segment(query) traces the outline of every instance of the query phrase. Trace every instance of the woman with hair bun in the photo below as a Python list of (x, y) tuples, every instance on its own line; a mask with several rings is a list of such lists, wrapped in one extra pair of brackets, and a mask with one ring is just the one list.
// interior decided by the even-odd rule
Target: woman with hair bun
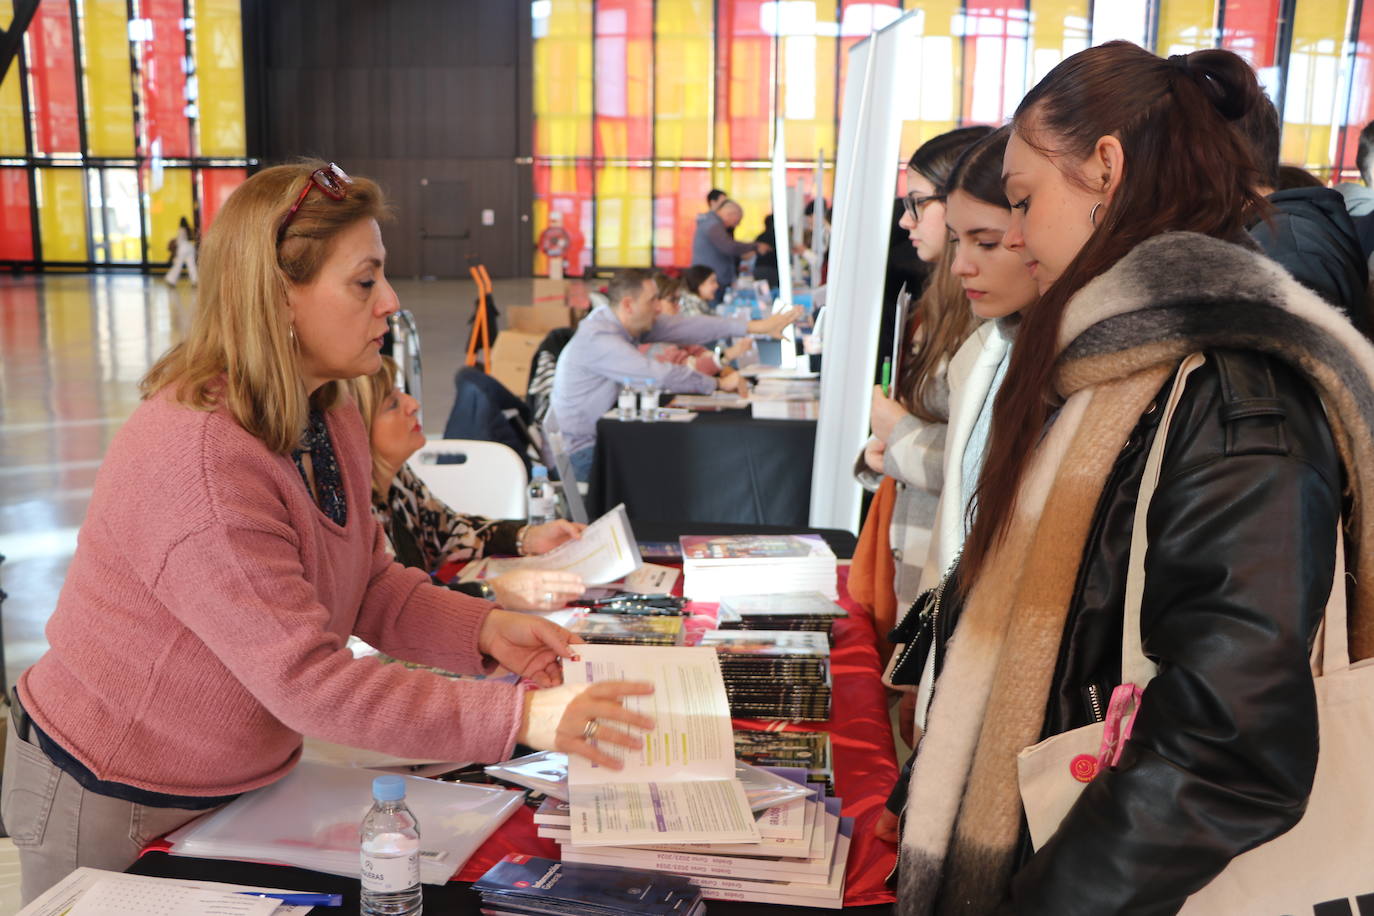
[[(1126, 42), (1112, 42), (1075, 54), (1054, 68), (1019, 105), (1004, 160), (1003, 183), (1015, 213), (1002, 244), (1021, 255), (1042, 295), (1024, 315), (994, 410), (988, 451), (975, 494), (977, 508), (957, 575), (961, 605), (911, 779), (901, 847), (899, 909), (903, 913), (1163, 914), (1176, 912), (1239, 854), (1282, 835), (1301, 819), (1316, 770), (1318, 730), (1309, 650), (1332, 586), (1344, 480), (1352, 488), (1346, 556), (1357, 583), (1350, 588), (1352, 656), (1374, 655), (1374, 513), (1374, 350), (1339, 313), (1243, 242), (1245, 225), (1264, 212), (1250, 152), (1232, 125), (1263, 98), (1253, 71), (1236, 54), (1212, 49), (1164, 60)], [(1116, 764), (1097, 770), (1059, 824), (1032, 850), (1018, 790), (1017, 754), (1042, 740), (1102, 720), (1122, 674), (1122, 642), (1134, 512), (1148, 455), (1179, 365), (1193, 353), (1204, 359), (1182, 385), (1148, 516), (1139, 628), (1144, 653), (1156, 667)]]

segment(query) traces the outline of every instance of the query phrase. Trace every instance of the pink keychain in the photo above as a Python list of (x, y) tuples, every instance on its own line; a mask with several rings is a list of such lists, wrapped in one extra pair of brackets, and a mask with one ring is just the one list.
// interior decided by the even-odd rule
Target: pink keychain
[(1141, 688), (1134, 684), (1122, 684), (1114, 688), (1104, 722), (1104, 733), (1098, 755), (1079, 754), (1070, 761), (1070, 772), (1074, 779), (1084, 783), (1091, 782), (1103, 767), (1114, 767), (1118, 762), (1126, 741), (1130, 737), (1142, 694)]

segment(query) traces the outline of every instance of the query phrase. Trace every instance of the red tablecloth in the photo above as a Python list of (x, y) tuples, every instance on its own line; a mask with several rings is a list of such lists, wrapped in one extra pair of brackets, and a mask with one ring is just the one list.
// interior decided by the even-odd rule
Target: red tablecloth
[[(843, 801), (842, 815), (854, 818), (855, 824), (846, 873), (845, 905), (856, 906), (894, 902), (895, 898), (884, 882), (895, 862), (895, 847), (874, 838), (873, 827), (899, 774), (871, 619), (846, 593), (847, 565), (839, 568), (840, 602), (851, 615), (836, 622), (831, 660), (833, 690), (830, 722), (783, 723), (738, 719), (733, 723), (737, 729), (822, 730), (831, 734), (834, 753), (833, 774), (836, 792)], [(506, 854), (516, 852), (559, 859), (557, 843), (537, 836), (530, 808), (522, 807), (466, 864), (454, 880), (474, 881)], [(688, 605), (698, 615), (688, 620), (689, 631), (712, 626), (717, 608), (713, 603)]]

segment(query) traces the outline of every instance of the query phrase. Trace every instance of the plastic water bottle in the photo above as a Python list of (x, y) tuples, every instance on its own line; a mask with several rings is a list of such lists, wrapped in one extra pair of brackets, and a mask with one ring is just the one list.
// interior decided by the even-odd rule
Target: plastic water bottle
[(660, 389), (657, 381), (652, 378), (646, 378), (640, 387), (639, 394), (640, 419), (644, 421), (656, 421), (658, 413), (660, 396)]
[(548, 478), (548, 471), (544, 466), (536, 464), (533, 467), (531, 480), (527, 492), (527, 505), (528, 509), (527, 520), (530, 526), (540, 525), (552, 521), (556, 518), (556, 498), (553, 486)]
[(362, 822), (360, 830), (361, 858), (361, 915), (366, 916), (413, 916), (422, 912), (422, 894), (419, 863), (420, 837), (417, 821), (405, 802), (405, 779), (396, 775), (383, 775), (373, 780), (373, 804)]
[(631, 379), (623, 379), (617, 402), (617, 416), (620, 421), (634, 421), (637, 416), (637, 392)]

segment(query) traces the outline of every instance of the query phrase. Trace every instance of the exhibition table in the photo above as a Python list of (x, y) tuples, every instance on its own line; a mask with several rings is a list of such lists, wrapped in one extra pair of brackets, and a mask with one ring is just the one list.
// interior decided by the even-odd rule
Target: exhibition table
[[(820, 723), (772, 723), (736, 719), (735, 728), (810, 729), (830, 732), (833, 745), (833, 779), (836, 794), (843, 800), (843, 815), (854, 818), (855, 824), (846, 872), (845, 906), (862, 913), (887, 914), (894, 898), (884, 882), (895, 861), (895, 848), (874, 838), (873, 828), (898, 774), (898, 770), (871, 619), (846, 594), (847, 565), (839, 568), (840, 601), (852, 615), (836, 622), (831, 660), (833, 685), (832, 720)], [(357, 912), (359, 883), (353, 879), (277, 865), (171, 856), (155, 843), (128, 871), (138, 874), (206, 880), (344, 894), (344, 912)], [(553, 841), (537, 836), (530, 807), (523, 806), (480, 848), (447, 886), (425, 886), (425, 911), (438, 914), (478, 914), (478, 896), (467, 886), (507, 853), (523, 853), (558, 859), (558, 847)], [(819, 915), (829, 910), (755, 903), (708, 901), (708, 911), (715, 916), (742, 916), (766, 912)], [(714, 616), (715, 605), (688, 605), (699, 615)]]
[(621, 502), (626, 505), (632, 520), (723, 522), (759, 525), (805, 526), (808, 522), (816, 425), (815, 420), (755, 420), (747, 410), (727, 410), (719, 412), (701, 412), (691, 422), (625, 422), (603, 418), (597, 425), (597, 442), (587, 501), (589, 517), (594, 518)]

